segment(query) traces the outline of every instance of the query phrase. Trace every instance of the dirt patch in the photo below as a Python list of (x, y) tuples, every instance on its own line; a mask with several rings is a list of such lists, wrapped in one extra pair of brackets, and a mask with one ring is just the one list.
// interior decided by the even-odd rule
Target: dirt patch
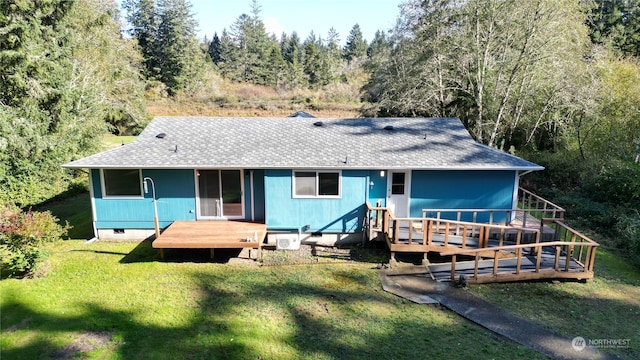
[(100, 332), (88, 332), (80, 333), (75, 340), (67, 344), (53, 354), (52, 359), (57, 360), (64, 360), (74, 358), (78, 358), (79, 353), (80, 354), (86, 353), (105, 346), (112, 341), (112, 333), (105, 331)]
[(8, 332), (13, 332), (21, 329), (25, 327), (31, 320), (31, 318), (26, 318), (21, 321), (20, 322), (9, 327), (4, 331)]
[(299, 250), (279, 250), (263, 248), (261, 261), (262, 265), (285, 265), (326, 263), (347, 261), (370, 262), (375, 263), (386, 262), (388, 258), (388, 253), (380, 249), (376, 246), (367, 246), (363, 247), (355, 246), (345, 248), (318, 246), (320, 245), (301, 245)]

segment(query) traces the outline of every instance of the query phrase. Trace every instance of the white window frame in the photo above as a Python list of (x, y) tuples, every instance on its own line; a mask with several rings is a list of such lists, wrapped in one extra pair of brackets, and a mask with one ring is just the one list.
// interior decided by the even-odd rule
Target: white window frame
[[(103, 199), (144, 199), (144, 194), (142, 180), (142, 173), (141, 169), (130, 169), (114, 168), (112, 169), (100, 169), (100, 173), (101, 189)], [(105, 178), (104, 174), (104, 170), (137, 170), (139, 175), (139, 182), (140, 194), (139, 196), (135, 195), (108, 195), (106, 192)]]
[[(245, 202), (245, 169), (225, 168), (196, 168), (194, 171), (194, 177), (195, 183), (194, 183), (196, 195), (195, 194), (196, 202), (196, 220), (203, 220), (226, 219), (232, 220), (237, 219), (246, 219)], [(220, 192), (220, 196), (222, 196), (222, 192), (223, 186), (222, 181), (221, 172), (226, 170), (235, 171), (239, 171), (240, 175), (242, 214), (241, 216), (229, 216), (225, 215), (223, 210), (223, 216), (205, 216), (201, 215), (201, 211), (200, 204), (201, 200), (200, 195), (200, 188), (198, 171), (209, 171), (207, 170), (219, 171), (218, 176), (218, 184)], [(250, 205), (253, 211), (253, 201)], [(253, 198), (253, 193), (251, 195)]]
[[(291, 179), (292, 177), (292, 198), (309, 198), (313, 199), (317, 198), (322, 199), (338, 199), (342, 197), (342, 170), (313, 170), (299, 169), (297, 170), (292, 170)], [(315, 173), (315, 195), (296, 195), (296, 172), (302, 172)], [(319, 173), (330, 173), (338, 175), (338, 195), (318, 195), (319, 187)]]

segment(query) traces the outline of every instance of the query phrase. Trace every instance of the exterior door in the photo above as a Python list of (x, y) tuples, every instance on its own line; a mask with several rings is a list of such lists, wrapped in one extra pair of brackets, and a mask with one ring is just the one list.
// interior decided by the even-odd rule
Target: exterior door
[(411, 171), (390, 171), (388, 178), (387, 201), (387, 205), (392, 211), (396, 217), (404, 218), (409, 217), (410, 185), (410, 181)]
[(243, 195), (242, 170), (197, 170), (196, 172), (198, 191), (198, 218), (244, 218)]

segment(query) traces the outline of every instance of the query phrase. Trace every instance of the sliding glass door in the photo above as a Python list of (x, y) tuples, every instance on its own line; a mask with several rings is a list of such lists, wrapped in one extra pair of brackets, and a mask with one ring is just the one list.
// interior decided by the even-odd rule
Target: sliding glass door
[(198, 218), (244, 218), (242, 172), (241, 170), (197, 170), (196, 172), (198, 191)]

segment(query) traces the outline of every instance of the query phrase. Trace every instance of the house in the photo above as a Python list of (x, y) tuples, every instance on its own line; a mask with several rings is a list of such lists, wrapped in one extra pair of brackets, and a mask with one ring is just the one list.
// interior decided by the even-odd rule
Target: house
[[(66, 168), (88, 169), (95, 236), (102, 239), (144, 238), (154, 233), (154, 193), (160, 229), (177, 221), (241, 220), (265, 223), (269, 233), (300, 232), (311, 238), (344, 241), (361, 238), (367, 203), (389, 207), (397, 217), (422, 217), (422, 209), (516, 209), (519, 180), (523, 173), (544, 169), (538, 165), (475, 142), (458, 118), (383, 118), (325, 119), (301, 117), (293, 118), (238, 118), (166, 117), (155, 117), (133, 143), (64, 164)], [(153, 191), (145, 191), (152, 180)]]

